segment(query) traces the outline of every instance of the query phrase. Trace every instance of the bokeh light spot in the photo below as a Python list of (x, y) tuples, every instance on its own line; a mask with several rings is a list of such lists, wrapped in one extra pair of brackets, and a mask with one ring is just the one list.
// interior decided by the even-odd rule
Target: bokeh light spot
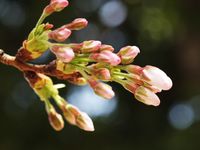
[(16, 2), (15, 2), (4, 1), (0, 2), (0, 22), (6, 26), (10, 27), (15, 28), (22, 26), (24, 24), (26, 17), (25, 13), (22, 7)]
[(194, 120), (194, 112), (191, 106), (186, 104), (178, 104), (174, 106), (173, 106), (169, 112), (169, 116), (168, 117), (170, 118), (168, 118), (171, 125), (175, 128), (181, 130), (185, 129), (189, 127), (193, 124)]
[(94, 118), (97, 117), (104, 117), (108, 116), (117, 109), (117, 99), (116, 95), (112, 100), (106, 100), (96, 95), (93, 91), (89, 86), (85, 86), (83, 87), (74, 87), (70, 88), (69, 93), (67, 95), (69, 102), (80, 108), (80, 110), (85, 112), (89, 114), (90, 116)]
[(109, 27), (116, 27), (120, 25), (124, 22), (127, 17), (127, 9), (126, 7), (122, 2), (118, 1), (110, 1), (106, 3), (102, 6), (102, 7), (99, 12), (100, 19), (103, 24)]

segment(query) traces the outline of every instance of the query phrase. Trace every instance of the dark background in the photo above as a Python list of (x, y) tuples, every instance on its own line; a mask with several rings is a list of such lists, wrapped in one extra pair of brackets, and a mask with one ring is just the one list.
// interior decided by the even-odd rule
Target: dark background
[[(172, 78), (174, 85), (170, 91), (160, 93), (161, 104), (158, 108), (147, 106), (135, 100), (133, 96), (119, 85), (113, 84), (117, 96), (113, 102), (107, 102), (101, 105), (99, 100), (90, 105), (90, 101), (97, 98), (91, 96), (87, 97), (87, 101), (80, 104), (80, 100), (84, 100), (84, 92), (79, 93), (80, 88), (75, 88), (74, 93), (79, 96), (79, 105), (87, 105), (83, 108), (87, 112), (92, 106), (90, 113), (93, 117), (96, 131), (92, 133), (85, 132), (66, 123), (63, 131), (59, 132), (55, 132), (48, 123), (47, 116), (43, 105), (36, 96), (23, 78), (22, 73), (13, 68), (0, 64), (0, 150), (62, 150), (67, 149), (80, 150), (145, 150), (149, 149), (160, 150), (200, 150), (200, 37), (200, 1), (196, 0), (98, 0), (71, 0), (69, 7), (60, 13), (54, 14), (46, 20), (58, 27), (78, 17), (84, 17), (88, 19), (90, 24), (87, 28), (82, 31), (74, 33), (70, 40), (73, 42), (80, 42), (84, 40), (93, 39), (100, 40), (107, 44), (113, 45), (117, 50), (126, 45), (136, 45), (141, 48), (141, 52), (134, 63), (143, 66), (147, 64), (157, 66), (166, 72)], [(44, 7), (48, 4), (48, 0), (0, 0), (0, 48), (4, 49), (7, 53), (14, 55), (23, 41), (34, 26)], [(73, 85), (67, 84), (67, 88), (60, 91), (62, 96), (70, 94)], [(48, 53), (36, 62), (48, 62), (50, 57)], [(94, 115), (95, 111), (100, 111), (100, 114)], [(111, 111), (107, 113), (101, 113), (110, 109)], [(77, 99), (72, 96), (71, 101)], [(111, 108), (106, 104), (110, 104)]]

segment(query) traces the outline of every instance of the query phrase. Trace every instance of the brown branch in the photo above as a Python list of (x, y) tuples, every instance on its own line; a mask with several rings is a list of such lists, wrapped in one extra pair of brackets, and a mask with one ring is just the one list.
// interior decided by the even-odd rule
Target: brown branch
[(36, 65), (28, 63), (26, 63), (17, 59), (16, 58), (16, 57), (9, 55), (5, 53), (4, 52), (4, 51), (0, 49), (0, 62), (3, 64), (7, 65), (12, 66), (23, 72), (28, 71), (32, 71), (37, 73), (41, 73), (46, 75), (55, 77), (62, 80), (72, 80), (72, 79), (77, 77), (81, 75), (79, 73), (69, 74), (65, 74), (60, 71), (56, 69), (56, 61), (53, 61), (46, 65)]

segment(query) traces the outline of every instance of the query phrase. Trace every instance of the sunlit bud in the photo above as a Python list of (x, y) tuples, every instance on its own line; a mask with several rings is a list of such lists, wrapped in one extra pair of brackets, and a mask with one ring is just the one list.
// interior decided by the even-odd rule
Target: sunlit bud
[(75, 125), (76, 125), (76, 122), (77, 118), (81, 113), (81, 111), (75, 106), (70, 104), (66, 104), (65, 106), (64, 104), (62, 108), (61, 108), (63, 112), (63, 114), (65, 118), (70, 124)]
[(58, 12), (62, 10), (69, 5), (69, 2), (66, 0), (51, 0), (50, 5), (56, 12)]
[(53, 46), (51, 49), (51, 51), (58, 57), (56, 58), (62, 61), (62, 62), (67, 63), (71, 61), (72, 61), (72, 60), (75, 56), (74, 52), (72, 51), (74, 50), (68, 47)]
[(84, 41), (82, 46), (81, 51), (83, 53), (90, 53), (95, 52), (99, 50), (101, 46), (101, 42), (99, 41), (89, 40), (91, 41)]
[(53, 31), (48, 34), (49, 38), (54, 40), (58, 42), (62, 42), (66, 40), (71, 34), (71, 30), (70, 30), (66, 28), (59, 28)]
[(71, 30), (80, 30), (84, 28), (88, 25), (88, 21), (84, 18), (78, 18), (76, 19), (72, 22), (69, 24), (65, 25), (65, 27)]
[(107, 45), (103, 44), (102, 46), (101, 44), (100, 51), (109, 51), (113, 52), (114, 50), (114, 49), (111, 45)]
[(145, 82), (149, 84), (158, 88), (159, 89), (165, 90), (169, 90), (172, 86), (172, 80), (167, 76), (165, 72), (164, 72), (158, 68), (153, 66), (149, 66), (149, 65), (144, 67), (141, 75), (141, 79)]
[(98, 62), (104, 62), (109, 64), (113, 66), (118, 66), (116, 65), (120, 64), (121, 60), (116, 54), (111, 52), (112, 51), (103, 51), (99, 53), (94, 53), (90, 55), (90, 59), (92, 59)]
[(150, 85), (146, 83), (143, 83), (143, 86), (146, 87), (152, 91), (152, 92), (157, 93), (162, 91), (163, 90), (158, 88), (158, 87)]
[(140, 75), (143, 69), (142, 67), (135, 65), (127, 65), (126, 67), (125, 65), (125, 69), (128, 73), (132, 73), (135, 74)]
[(87, 84), (87, 80), (83, 77), (77, 77), (79, 78), (74, 78), (67, 80), (71, 83), (77, 85), (82, 86)]
[(93, 89), (96, 94), (106, 99), (112, 99), (115, 95), (114, 90), (113, 92), (112, 87), (104, 83), (93, 80), (90, 80), (88, 81), (90, 85)]
[(121, 59), (122, 62), (120, 63), (124, 64), (128, 64), (132, 63), (134, 59), (138, 54), (139, 52), (140, 54), (140, 51), (138, 47), (134, 46), (127, 46), (123, 48), (118, 52), (118, 55)]
[(86, 131), (94, 131), (95, 130), (94, 127), (93, 123), (90, 117), (84, 112), (82, 112), (77, 118), (76, 123), (77, 121), (77, 126), (82, 129)]
[(56, 112), (54, 108), (50, 108), (48, 111), (48, 118), (51, 126), (57, 131), (59, 131), (63, 129), (64, 127), (64, 122), (62, 116)]
[(61, 11), (66, 7), (68, 6), (69, 2), (66, 0), (51, 0), (50, 4), (49, 5), (45, 7), (44, 12), (45, 15), (47, 16), (53, 13), (53, 12), (57, 12)]
[(135, 92), (135, 98), (139, 101), (145, 104), (149, 105), (158, 106), (160, 104), (160, 100), (158, 96), (153, 92), (147, 88), (146, 88), (142, 86), (141, 86), (137, 88)]
[(137, 83), (129, 82), (125, 82), (123, 85), (124, 88), (130, 92), (134, 94), (135, 94), (135, 92), (139, 85), (135, 84)]
[(111, 75), (109, 70), (106, 68), (99, 68), (101, 69), (96, 69), (92, 70), (92, 74), (98, 78), (98, 79), (103, 80), (110, 80), (111, 79)]

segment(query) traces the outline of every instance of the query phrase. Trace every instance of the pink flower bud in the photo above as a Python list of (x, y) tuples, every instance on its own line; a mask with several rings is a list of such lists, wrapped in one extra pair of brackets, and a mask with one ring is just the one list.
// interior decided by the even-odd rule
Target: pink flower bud
[(118, 56), (121, 58), (122, 64), (128, 64), (132, 63), (135, 58), (138, 54), (139, 52), (140, 54), (140, 51), (138, 47), (134, 46), (127, 46), (123, 48), (118, 52)]
[(55, 12), (58, 12), (62, 10), (66, 7), (68, 6), (69, 2), (66, 0), (51, 0), (50, 4), (49, 5), (45, 7), (44, 12), (44, 13), (46, 16), (50, 15)]
[(106, 68), (99, 68), (101, 69), (96, 69), (92, 70), (92, 74), (98, 78), (98, 79), (106, 81), (111, 79), (111, 75), (109, 70)]
[(77, 118), (81, 113), (81, 112), (77, 107), (70, 104), (68, 104), (66, 105), (61, 108), (63, 112), (63, 114), (65, 118), (70, 124), (75, 125), (76, 125), (76, 122)]
[(140, 75), (143, 69), (142, 67), (135, 65), (127, 65), (125, 69), (128, 73), (132, 73), (135, 74)]
[(72, 51), (74, 50), (68, 47), (65, 47), (53, 46), (51, 49), (52, 52), (56, 55), (57, 59), (61, 60), (62, 62), (67, 63), (71, 61), (72, 61), (72, 60), (75, 56), (74, 52)]
[(169, 90), (172, 86), (172, 80), (167, 76), (165, 72), (164, 72), (158, 68), (153, 66), (145, 66), (143, 69), (141, 76), (141, 79), (145, 82), (149, 84), (158, 88), (159, 89), (165, 90)]
[(60, 28), (58, 29), (57, 29), (53, 31), (48, 34), (49, 38), (54, 40), (58, 42), (62, 42), (66, 40), (71, 34), (71, 30), (70, 30), (66, 28)]
[(51, 108), (48, 113), (48, 117), (50, 125), (57, 131), (59, 131), (63, 129), (64, 127), (64, 122), (62, 116), (56, 112), (54, 108), (53, 109)]
[(99, 50), (101, 46), (101, 42), (100, 41), (96, 41), (93, 40), (89, 41), (84, 41), (82, 46), (81, 51), (83, 53), (90, 53), (95, 52)]
[(82, 112), (77, 118), (76, 123), (77, 121), (77, 126), (82, 129), (86, 131), (94, 131), (95, 130), (94, 127), (93, 123), (90, 117), (84, 112)]
[(71, 30), (80, 30), (84, 28), (88, 25), (88, 21), (84, 18), (78, 18), (76, 19), (72, 22), (69, 24), (65, 25), (65, 27)]
[(86, 131), (94, 131), (94, 126), (92, 121), (88, 115), (86, 113), (82, 112), (76, 107), (70, 104), (66, 104), (68, 105), (65, 105), (65, 107), (61, 108), (63, 112), (65, 118), (70, 124), (75, 125), (82, 129)]
[(96, 81), (97, 80), (88, 80), (88, 81), (90, 85), (93, 89), (96, 94), (106, 99), (111, 99), (113, 98), (115, 94), (112, 89), (112, 87), (104, 83)]
[(94, 53), (90, 55), (90, 59), (92, 59), (98, 62), (104, 62), (109, 64), (113, 66), (118, 66), (116, 65), (120, 64), (121, 60), (116, 54), (111, 52), (112, 51), (103, 51), (99, 53)]
[(100, 51), (109, 51), (113, 52), (114, 50), (114, 49), (111, 45), (107, 45), (103, 44), (102, 46), (101, 44)]
[(135, 92), (139, 85), (135, 84), (137, 83), (129, 82), (127, 82), (123, 84), (123, 87), (130, 92), (134, 94), (135, 94)]
[(51, 0), (50, 5), (52, 8), (53, 10), (54, 8), (54, 11), (58, 12), (62, 10), (69, 5), (69, 2), (66, 0)]
[(135, 92), (135, 98), (139, 101), (145, 104), (149, 105), (158, 106), (160, 104), (160, 100), (158, 96), (153, 92), (147, 88), (146, 88), (142, 86), (141, 86), (137, 88)]

